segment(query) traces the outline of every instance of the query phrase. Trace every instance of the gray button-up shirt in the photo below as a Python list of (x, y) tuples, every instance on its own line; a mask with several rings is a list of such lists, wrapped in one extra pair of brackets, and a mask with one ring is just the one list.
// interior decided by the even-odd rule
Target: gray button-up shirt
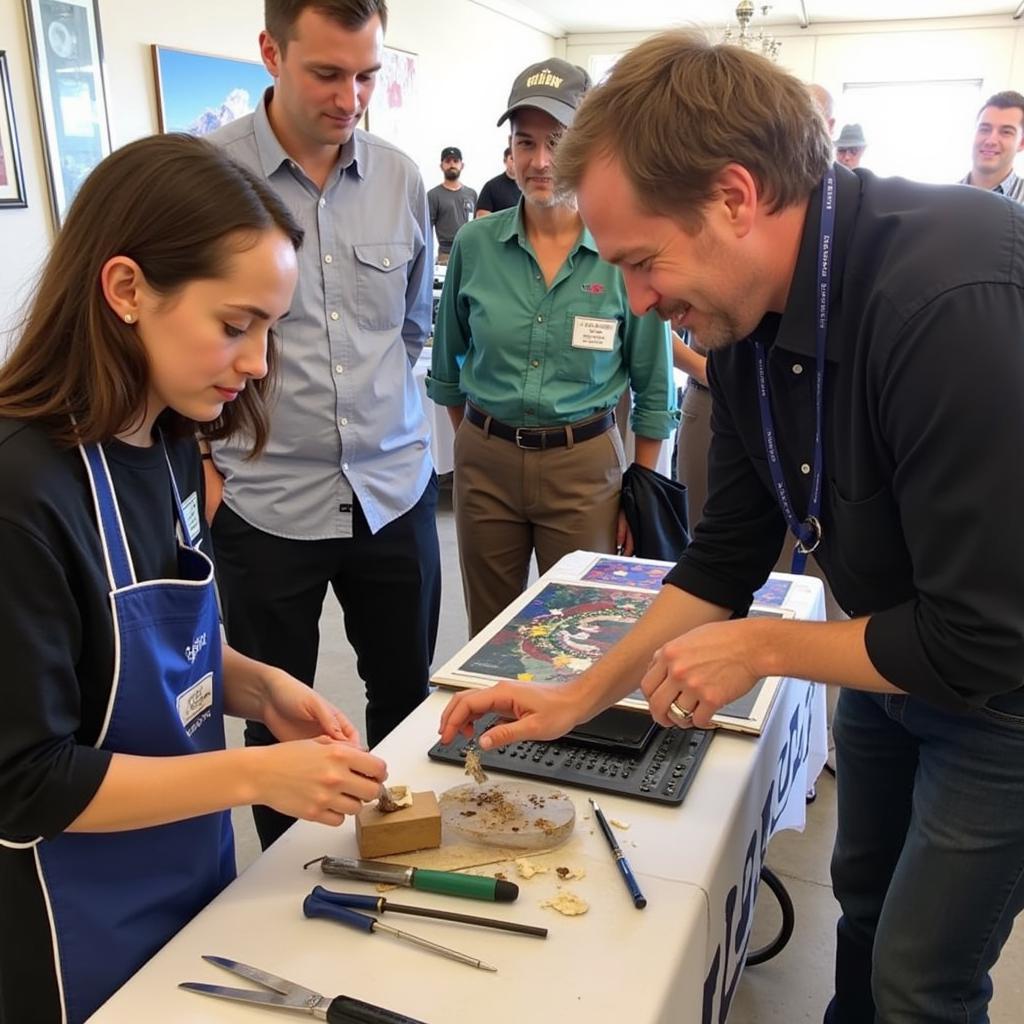
[[(1015, 202), (1024, 203), (1024, 179), (1017, 175), (1012, 169), (1009, 174), (997, 185), (991, 191), (1004, 195)], [(971, 185), (971, 174), (969, 173), (958, 183)]]
[(276, 328), (279, 352), (279, 388), (271, 410), (270, 441), (261, 457), (247, 462), (242, 440), (213, 444), (214, 462), (225, 478), (224, 502), (243, 519), (265, 532), (292, 539), (340, 539), (352, 535), (352, 491), (356, 494), (373, 533), (410, 509), (422, 495), (432, 472), (429, 429), (412, 369), (430, 331), (433, 275), (433, 249), (424, 185), (415, 163), (393, 145), (358, 130), (343, 148), (322, 192), (289, 157), (274, 134), (267, 113), (270, 91), (254, 112), (206, 137), (247, 168), (267, 180), (306, 233), (299, 255), (299, 280), (289, 314)]

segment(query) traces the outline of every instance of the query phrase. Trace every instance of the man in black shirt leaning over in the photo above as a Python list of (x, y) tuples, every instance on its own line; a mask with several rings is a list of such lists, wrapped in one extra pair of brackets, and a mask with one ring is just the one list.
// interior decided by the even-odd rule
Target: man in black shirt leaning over
[[(837, 939), (836, 992), (824, 1019), (831, 1024), (987, 1022), (991, 969), (1024, 901), (1024, 536), (1015, 517), (1024, 505), (1020, 452), (1024, 444), (1024, 210), (980, 189), (924, 186), (832, 165), (826, 131), (801, 83), (759, 56), (681, 32), (653, 37), (625, 56), (586, 100), (559, 146), (556, 171), (577, 199), (602, 256), (622, 267), (633, 310), (678, 317), (707, 350), (713, 406), (708, 499), (693, 539), (646, 615), (598, 665), (560, 688), (508, 683), (455, 697), (441, 719), (444, 740), (492, 708), (518, 719), (484, 734), (482, 748), (560, 735), (631, 691), (638, 677), (658, 723), (706, 726), (713, 713), (769, 674), (814, 679), (842, 688), (835, 724), (839, 808), (832, 881), (842, 910)], [(777, 554), (788, 521), (815, 555), (849, 621), (818, 623), (742, 618)]]
[(517, 205), (522, 193), (516, 180), (511, 147), (506, 147), (503, 157), (505, 169), (502, 173), (487, 181), (482, 188), (476, 206), (475, 217), (479, 218)]

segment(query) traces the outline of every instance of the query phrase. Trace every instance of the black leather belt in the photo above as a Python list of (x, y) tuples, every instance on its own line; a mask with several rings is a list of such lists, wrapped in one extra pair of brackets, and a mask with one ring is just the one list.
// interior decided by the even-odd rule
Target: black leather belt
[(472, 404), (467, 403), (466, 418), (475, 425), (484, 429), (488, 434), (513, 443), (522, 449), (537, 450), (566, 446), (569, 442), (570, 430), (573, 443), (579, 443), (603, 434), (615, 424), (615, 410), (609, 410), (599, 416), (568, 425), (555, 427), (513, 427), (496, 420)]
[(692, 376), (688, 376), (688, 386), (693, 386), (696, 390), (704, 392), (709, 392), (709, 387), (703, 384)]

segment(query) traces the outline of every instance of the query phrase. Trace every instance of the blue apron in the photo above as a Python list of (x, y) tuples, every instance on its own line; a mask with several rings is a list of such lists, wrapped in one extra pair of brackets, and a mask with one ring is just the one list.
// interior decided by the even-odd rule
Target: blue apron
[[(65, 833), (36, 845), (37, 865), (51, 920), (57, 978), (63, 1005), (62, 1024), (77, 1024), (85, 1019), (235, 877), (233, 836), (227, 811), (160, 826), (105, 834)], [(224, 749), (222, 655), (212, 562), (202, 553), (187, 545), (190, 534), (168, 458), (168, 469), (183, 540), (178, 546), (178, 578), (137, 582), (105, 457), (99, 445), (81, 448), (93, 494), (109, 580), (115, 642), (113, 680), (105, 721), (96, 745), (100, 750), (151, 757), (181, 755)]]

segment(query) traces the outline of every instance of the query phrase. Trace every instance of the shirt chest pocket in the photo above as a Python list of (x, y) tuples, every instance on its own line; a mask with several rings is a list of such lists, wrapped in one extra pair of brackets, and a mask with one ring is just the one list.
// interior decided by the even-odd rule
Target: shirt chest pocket
[(406, 293), (409, 268), (413, 255), (413, 247), (407, 243), (365, 243), (354, 245), (356, 289), (356, 317), (360, 328), (373, 331), (394, 330), (404, 322), (406, 310)]
[(560, 347), (560, 361), (564, 380), (598, 385), (607, 381), (621, 361), (621, 317), (618, 310), (569, 309), (566, 314), (563, 340)]

